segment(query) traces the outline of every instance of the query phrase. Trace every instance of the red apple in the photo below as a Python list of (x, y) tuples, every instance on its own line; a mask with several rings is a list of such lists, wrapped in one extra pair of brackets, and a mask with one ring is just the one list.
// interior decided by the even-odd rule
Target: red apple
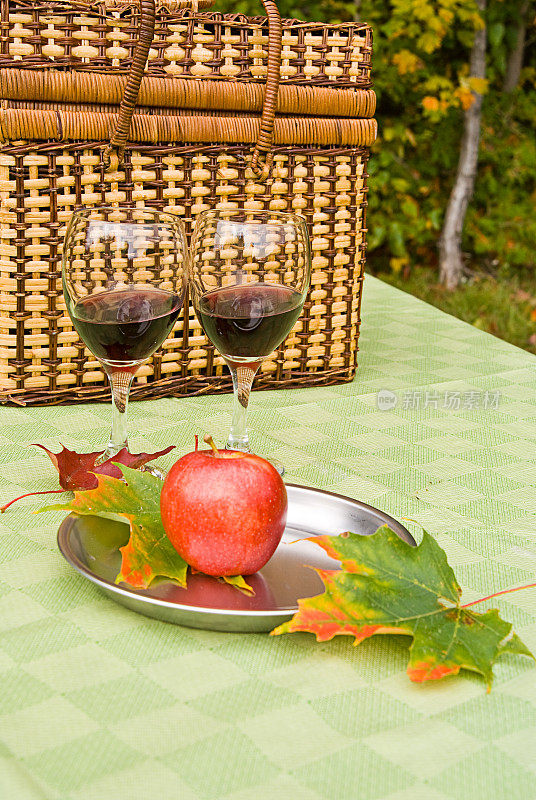
[(285, 528), (287, 509), (287, 496), (284, 483), (275, 468), (266, 460), (253, 454), (217, 449), (214, 445), (212, 450), (202, 450), (186, 454), (174, 464), (166, 477), (161, 494), (161, 517), (166, 534), (177, 551), (194, 568), (211, 576), (244, 575), (255, 573), (268, 561), (276, 549)]

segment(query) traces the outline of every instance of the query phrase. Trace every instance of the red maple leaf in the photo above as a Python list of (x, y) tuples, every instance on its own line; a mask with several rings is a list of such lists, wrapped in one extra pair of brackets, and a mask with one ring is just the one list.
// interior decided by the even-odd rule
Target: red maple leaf
[(152, 454), (143, 453), (132, 454), (125, 447), (118, 453), (97, 466), (94, 464), (103, 453), (103, 451), (88, 453), (79, 453), (69, 450), (62, 445), (62, 450), (56, 454), (37, 442), (31, 446), (37, 446), (46, 452), (59, 474), (60, 490), (49, 490), (25, 494), (9, 502), (0, 508), (2, 514), (14, 502), (28, 496), (67, 491), (83, 490), (96, 488), (98, 484), (97, 474), (102, 474), (117, 478), (122, 478), (120, 470), (116, 465), (118, 463), (136, 469), (153, 460), (168, 453), (173, 449), (174, 445)]

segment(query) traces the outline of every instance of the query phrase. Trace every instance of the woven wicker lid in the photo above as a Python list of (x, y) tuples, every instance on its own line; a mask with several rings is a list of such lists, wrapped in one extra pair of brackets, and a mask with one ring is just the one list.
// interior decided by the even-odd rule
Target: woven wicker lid
[[(5, 107), (18, 108), (18, 101), (31, 104), (62, 104), (67, 108), (69, 104), (109, 107), (112, 114), (123, 98), (127, 77), (123, 75), (76, 71), (70, 73), (23, 69), (0, 69), (0, 95)], [(147, 75), (142, 80), (136, 104), (139, 108), (166, 108), (170, 114), (186, 110), (225, 112), (258, 113), (262, 111), (264, 96), (264, 84), (225, 80), (216, 81), (163, 78)], [(376, 107), (376, 97), (372, 89), (314, 86), (300, 86), (280, 83), (276, 108), (277, 114), (322, 117), (372, 118)]]
[[(375, 98), (370, 79), (372, 35), (366, 24), (332, 26), (281, 19), (274, 0), (262, 0), (268, 17), (200, 13), (197, 7), (209, 4), (210, 0), (175, 0), (162, 6), (153, 0), (105, 0), (99, 4), (67, 0), (47, 0), (30, 5), (26, 0), (11, 0), (1, 5), (3, 28), (8, 31), (0, 56), (1, 140), (50, 137), (60, 141), (85, 137), (80, 125), (83, 118), (88, 135), (111, 139), (103, 157), (107, 168), (112, 168), (112, 157), (122, 158), (127, 140), (144, 141), (179, 140), (224, 142), (255, 142), (251, 169), (259, 178), (268, 175), (271, 145), (291, 143), (296, 135), (305, 144), (370, 146), (375, 137)], [(142, 110), (156, 107), (164, 111), (157, 120), (147, 120)], [(235, 118), (221, 119), (234, 112)]]
[[(115, 0), (102, 3), (67, 2), (63, 0), (39, 0), (31, 4), (24, 0), (10, 0), (0, 4), (3, 32), (0, 68), (28, 69), (47, 71), (88, 72), (122, 75), (128, 74), (137, 41), (140, 17), (138, 0), (126, 4)], [(266, 17), (247, 17), (242, 15), (199, 12), (179, 7), (191, 4), (191, 0), (173, 0), (157, 7), (154, 37), (148, 57), (146, 74), (153, 77), (265, 83), (267, 75), (268, 43), (268, 22)], [(281, 82), (296, 85), (371, 88), (372, 33), (369, 26), (363, 23), (334, 25), (307, 23), (293, 19), (282, 21)], [(206, 6), (211, 0), (198, 0), (198, 7)]]

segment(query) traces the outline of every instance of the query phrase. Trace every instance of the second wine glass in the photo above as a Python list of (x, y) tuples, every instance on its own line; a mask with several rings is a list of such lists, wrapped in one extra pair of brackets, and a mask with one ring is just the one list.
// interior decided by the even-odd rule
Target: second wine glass
[[(250, 452), (247, 424), (247, 408), (253, 380), (264, 359), (282, 343), (300, 316), (309, 286), (311, 265), (310, 246), (305, 220), (295, 214), (230, 210), (226, 211), (206, 211), (199, 215), (192, 238), (190, 251), (192, 299), (197, 316), (207, 336), (219, 351), (230, 370), (233, 382), (234, 398), (231, 428), (226, 448)], [(274, 464), (282, 472), (281, 464)]]

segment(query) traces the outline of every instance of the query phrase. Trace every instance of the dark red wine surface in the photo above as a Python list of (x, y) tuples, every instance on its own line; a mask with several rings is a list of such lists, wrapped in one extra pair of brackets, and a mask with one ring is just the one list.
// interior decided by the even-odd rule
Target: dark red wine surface
[(197, 305), (197, 314), (204, 329), (211, 341), (223, 355), (241, 357), (260, 357), (268, 355), (280, 344), (290, 331), (300, 314), (303, 303), (303, 296), (298, 292), (282, 285), (254, 283), (217, 289), (203, 295)]
[(72, 311), (73, 323), (82, 340), (96, 357), (105, 361), (120, 362), (140, 361), (149, 357), (164, 342), (181, 310), (183, 299), (180, 295), (151, 287), (136, 288), (132, 287), (88, 296), (76, 303)]

